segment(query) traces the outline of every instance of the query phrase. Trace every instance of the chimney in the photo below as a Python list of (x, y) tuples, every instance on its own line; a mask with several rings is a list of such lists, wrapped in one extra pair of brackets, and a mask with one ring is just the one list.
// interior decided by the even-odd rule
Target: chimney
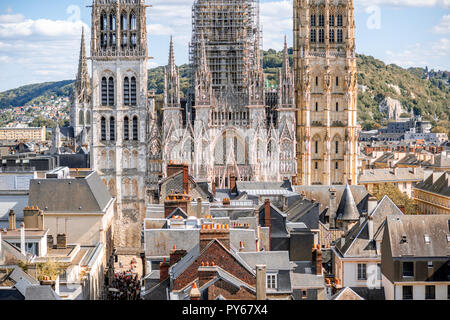
[(20, 226), (20, 238), (21, 240), (20, 245), (21, 253), (24, 255), (26, 255), (25, 240), (25, 224), (22, 222)]
[(373, 218), (374, 217), (370, 216), (368, 218), (368, 228), (369, 240), (374, 240), (374, 229)]
[(66, 249), (67, 247), (67, 238), (66, 234), (58, 234), (57, 237), (57, 249)]
[(314, 245), (313, 250), (313, 263), (315, 263), (316, 271), (316, 275), (322, 275), (322, 263), (323, 259), (322, 256), (322, 252), (320, 248), (320, 245)]
[(189, 167), (186, 163), (184, 166), (183, 164), (183, 193), (189, 195)]
[(376, 207), (378, 203), (377, 199), (375, 197), (371, 196), (370, 198), (369, 196), (368, 203), (368, 215), (372, 214), (372, 213)]
[(240, 241), (240, 245), (239, 252), (243, 252), (245, 248), (244, 243), (243, 241)]
[(12, 210), (10, 210), (9, 215), (9, 225), (8, 229), (9, 231), (13, 231), (16, 230), (16, 215), (14, 211)]
[(232, 192), (236, 187), (236, 177), (237, 176), (234, 175), (230, 176), (230, 188)]
[(336, 196), (337, 192), (335, 188), (330, 188), (329, 190), (330, 194), (329, 213), (329, 220), (330, 228), (335, 228), (335, 216), (337, 208), (336, 205)]
[(202, 218), (202, 199), (200, 196), (197, 200), (197, 218)]
[(217, 270), (216, 270), (214, 262), (203, 262), (202, 260), (201, 265), (198, 269), (199, 285), (201, 287), (205, 284), (212, 280), (216, 276)]
[(188, 213), (188, 203), (189, 203), (191, 199), (188, 195), (178, 194), (170, 194), (172, 195), (168, 195), (164, 202), (164, 210), (165, 218), (167, 218), (175, 209), (180, 208), (186, 213)]
[(24, 222), (27, 229), (34, 229), (43, 230), (44, 228), (44, 218), (42, 210), (39, 209), (39, 207), (29, 206), (24, 208)]
[(201, 294), (197, 286), (196, 282), (194, 282), (192, 288), (190, 292), (190, 300), (196, 300), (196, 301), (200, 300), (201, 296)]
[(54, 240), (53, 235), (48, 235), (47, 238), (47, 248), (53, 248), (54, 244)]
[(174, 265), (175, 264), (181, 260), (187, 253), (187, 251), (186, 250), (176, 249), (176, 246), (174, 246), (170, 253), (170, 266)]
[(266, 266), (264, 265), (256, 265), (256, 295), (257, 295), (256, 299), (259, 300), (266, 300), (266, 286), (267, 288), (266, 279)]
[(160, 282), (162, 282), (168, 278), (169, 277), (169, 273), (170, 263), (166, 261), (165, 257), (163, 260), (164, 261), (160, 263)]
[(231, 204), (229, 203), (231, 203), (229, 198), (224, 198), (222, 202), (223, 205), (226, 206)]
[(225, 246), (230, 251), (230, 230), (228, 225), (202, 225), (200, 232), (200, 252), (202, 252), (205, 247), (213, 240), (215, 239), (221, 242), (221, 244)]
[(264, 203), (264, 226), (270, 228), (271, 226), (271, 217), (270, 210), (271, 212), (270, 204), (270, 200), (268, 199), (266, 199)]

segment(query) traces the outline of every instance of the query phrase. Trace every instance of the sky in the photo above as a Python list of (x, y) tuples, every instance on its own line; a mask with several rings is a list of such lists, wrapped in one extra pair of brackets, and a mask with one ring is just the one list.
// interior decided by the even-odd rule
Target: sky
[[(90, 9), (91, 0), (0, 0), (0, 92), (29, 84), (51, 81), (74, 79), (76, 74), (79, 52), (81, 31), (84, 26), (88, 32), (86, 44), (89, 51), (89, 35), (91, 18)], [(450, 0), (355, 0), (356, 44), (357, 53), (371, 55), (387, 63), (394, 63), (403, 67), (423, 67), (427, 66), (431, 69), (450, 70)], [(147, 9), (147, 23), (149, 47), (149, 55), (153, 57), (149, 62), (149, 67), (167, 65), (170, 35), (174, 37), (175, 52), (177, 64), (188, 63), (188, 45), (191, 35), (191, 9), (193, 0), (146, 0), (152, 7)], [(284, 35), (288, 37), (288, 44), (292, 47), (292, 30), (293, 0), (261, 0), (260, 15), (264, 41), (264, 49), (282, 50)]]

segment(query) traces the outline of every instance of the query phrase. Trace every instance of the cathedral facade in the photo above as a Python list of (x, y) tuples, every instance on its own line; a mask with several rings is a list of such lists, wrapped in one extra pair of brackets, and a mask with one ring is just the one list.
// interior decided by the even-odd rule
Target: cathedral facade
[[(230, 188), (232, 177), (239, 181), (278, 181), (291, 178), (296, 175), (294, 81), (294, 75), (289, 65), (288, 48), (285, 44), (283, 66), (280, 71), (279, 88), (275, 94), (277, 101), (271, 107), (267, 103), (267, 88), (262, 66), (258, 1), (235, 0), (221, 1), (196, 0), (193, 6), (193, 32), (191, 44), (191, 95), (185, 106), (181, 106), (180, 78), (173, 51), (173, 42), (170, 43), (169, 63), (165, 71), (164, 105), (162, 110), (161, 133), (160, 137), (150, 137), (153, 146), (162, 146), (161, 150), (155, 147), (153, 151), (161, 151), (162, 175), (166, 176), (165, 167), (170, 162), (189, 163), (190, 172), (195, 178), (205, 180), (219, 188)], [(225, 23), (211, 23), (220, 14)]]
[(294, 0), (294, 62), (297, 117), (297, 154), (298, 168), (297, 183), (303, 185), (357, 184), (357, 143), (359, 128), (357, 121), (357, 71), (355, 51), (355, 28), (353, 0)]

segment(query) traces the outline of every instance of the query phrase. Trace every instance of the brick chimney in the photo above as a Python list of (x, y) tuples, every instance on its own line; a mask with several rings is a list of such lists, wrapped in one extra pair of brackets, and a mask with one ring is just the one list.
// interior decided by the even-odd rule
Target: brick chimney
[(185, 194), (189, 194), (189, 167), (187, 164), (183, 166), (183, 191)]
[(170, 253), (170, 266), (174, 265), (175, 264), (181, 260), (187, 253), (187, 251), (186, 250), (178, 249), (174, 246)]
[(169, 277), (169, 273), (170, 263), (166, 261), (165, 257), (163, 261), (163, 262), (160, 263), (160, 282), (162, 282), (168, 278)]
[(214, 267), (214, 262), (202, 262), (202, 265), (198, 268), (199, 286), (201, 287), (205, 284), (214, 279), (217, 273), (217, 270), (215, 266)]
[(212, 193), (215, 198), (216, 196), (216, 184), (214, 180), (212, 183)]
[(235, 175), (231, 175), (233, 176), (230, 176), (230, 189), (233, 191), (236, 187), (236, 179), (237, 179)]
[(12, 210), (10, 210), (9, 215), (9, 224), (8, 229), (9, 231), (13, 231), (16, 230), (16, 215), (14, 211)]
[(29, 206), (24, 208), (24, 222), (27, 229), (34, 229), (43, 230), (44, 228), (44, 216), (42, 210), (39, 209), (39, 207)]
[(200, 253), (212, 240), (216, 239), (229, 250), (230, 248), (230, 230), (228, 225), (202, 225), (200, 232)]
[(185, 212), (188, 213), (188, 204), (191, 200), (189, 196), (185, 194), (172, 194), (167, 197), (164, 202), (164, 210), (165, 218), (167, 218), (175, 209), (180, 208)]
[(323, 259), (322, 256), (322, 252), (320, 248), (320, 245), (316, 244), (318, 245), (314, 245), (312, 251), (313, 259), (313, 263), (315, 263), (316, 270), (316, 274), (318, 275), (322, 275), (322, 263)]
[(267, 299), (266, 294), (266, 290), (267, 286), (266, 281), (267, 281), (266, 276), (266, 266), (264, 265), (256, 265), (256, 299), (259, 300), (265, 300)]
[(66, 234), (58, 234), (57, 237), (57, 249), (66, 249), (67, 247), (67, 238)]
[(270, 200), (268, 199), (266, 199), (264, 203), (264, 226), (267, 227), (271, 228), (271, 216), (270, 212), (271, 212), (270, 204)]
[(201, 296), (201, 294), (197, 286), (196, 282), (195, 281), (190, 292), (190, 300), (196, 300), (196, 301), (200, 300)]

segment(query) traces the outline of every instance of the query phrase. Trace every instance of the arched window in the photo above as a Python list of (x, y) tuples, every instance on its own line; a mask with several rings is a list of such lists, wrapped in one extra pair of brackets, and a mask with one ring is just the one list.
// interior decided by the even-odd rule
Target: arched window
[(318, 78), (317, 76), (315, 79), (316, 86), (318, 86), (319, 85)]
[(137, 28), (137, 20), (136, 15), (135, 13), (131, 13), (130, 18), (130, 29), (132, 30), (136, 30)]
[(107, 98), (108, 96), (107, 81), (106, 77), (103, 77), (102, 79), (101, 90), (101, 94), (102, 104), (103, 106), (107, 106), (108, 103)]
[(336, 141), (335, 144), (335, 153), (338, 154), (339, 152), (339, 141)]
[(339, 169), (339, 164), (336, 160), (335, 167), (335, 169)]
[(114, 106), (114, 98), (115, 94), (114, 85), (114, 79), (111, 77), (110, 76), (108, 83), (108, 105), (112, 106), (113, 104)]
[(81, 110), (80, 109), (79, 116), (79, 125), (84, 125), (84, 112)]
[(115, 141), (115, 119), (116, 118), (112, 117), (110, 119), (110, 139), (111, 141)]
[(339, 104), (340, 103), (336, 102), (336, 112), (340, 111), (339, 110)]
[(333, 27), (335, 24), (335, 16), (333, 15), (329, 15), (329, 25)]
[(101, 37), (101, 45), (104, 49), (105, 48), (107, 47), (107, 34), (105, 33), (103, 33)]
[(122, 36), (121, 46), (124, 47), (126, 47), (128, 44), (128, 36), (125, 32)]
[(128, 20), (127, 15), (125, 12), (121, 14), (121, 30), (123, 31), (127, 31), (128, 29)]
[(131, 105), (135, 106), (137, 101), (136, 86), (136, 79), (137, 78), (133, 77), (131, 79), (131, 86), (130, 90), (131, 100)]
[(127, 77), (125, 77), (124, 82), (124, 105), (129, 106), (130, 104), (130, 85), (129, 78)]
[(334, 30), (330, 30), (329, 33), (329, 39), (330, 43), (334, 43), (335, 41), (335, 34)]
[(318, 151), (318, 141), (315, 141), (315, 152), (317, 155)]
[(337, 18), (337, 25), (338, 27), (342, 27), (343, 25), (343, 17), (342, 15), (338, 15)]
[(324, 15), (322, 14), (320, 15), (319, 16), (319, 26), (322, 27), (324, 26)]
[(336, 77), (336, 85), (338, 88), (339, 84), (339, 77)]
[(130, 118), (126, 117), (124, 119), (124, 140), (129, 140), (129, 119)]
[(318, 102), (316, 102), (315, 105), (315, 111), (318, 112), (319, 111)]
[(133, 119), (133, 140), (136, 141), (138, 140), (138, 120), (137, 116), (134, 116)]
[(107, 17), (105, 13), (102, 13), (101, 18), (101, 31), (106, 31), (107, 25)]
[(91, 118), (90, 111), (87, 111), (86, 114), (86, 125), (90, 126), (91, 124)]
[(315, 27), (316, 25), (316, 15), (311, 15), (310, 23), (311, 27)]
[(105, 117), (102, 117), (101, 120), (101, 140), (104, 141), (106, 140), (106, 121)]
[(113, 13), (111, 13), (110, 16), (110, 31), (116, 31), (116, 15)]

